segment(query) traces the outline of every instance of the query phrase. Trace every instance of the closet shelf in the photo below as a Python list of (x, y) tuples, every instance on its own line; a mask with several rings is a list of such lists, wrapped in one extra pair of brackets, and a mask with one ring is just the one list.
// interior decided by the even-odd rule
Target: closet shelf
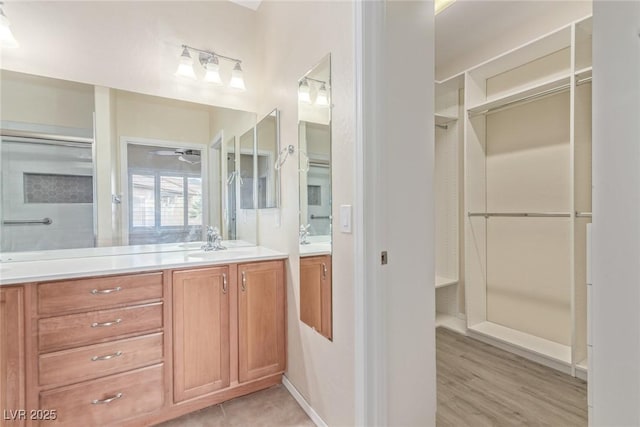
[(492, 97), (481, 103), (475, 105), (468, 108), (467, 111), (470, 116), (485, 114), (497, 109), (536, 99), (568, 89), (570, 84), (570, 76), (562, 74), (562, 76), (536, 83), (510, 92), (504, 93), (496, 97)]
[(436, 327), (442, 327), (457, 333), (466, 334), (466, 321), (455, 316), (450, 314), (440, 313), (436, 313)]
[(468, 327), (469, 331), (492, 338), (505, 344), (519, 348), (528, 352), (533, 353), (566, 365), (571, 365), (571, 347), (513, 329), (492, 322), (486, 321)]
[(452, 122), (458, 121), (457, 117), (435, 114), (435, 124), (438, 125), (446, 125)]
[(435, 279), (435, 287), (436, 289), (448, 286), (457, 284), (458, 283), (458, 279), (454, 279), (440, 276), (436, 276)]

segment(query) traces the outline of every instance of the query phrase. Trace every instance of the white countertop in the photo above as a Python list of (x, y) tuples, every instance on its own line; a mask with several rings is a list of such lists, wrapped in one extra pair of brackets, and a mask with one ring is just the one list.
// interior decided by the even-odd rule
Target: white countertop
[[(22, 252), (8, 252), (0, 253), (0, 262), (31, 261), (35, 261), (55, 259), (82, 258), (102, 256), (124, 255), (148, 253), (167, 252), (191, 250), (195, 251), (200, 249), (204, 242), (200, 241), (193, 242), (171, 243), (138, 245), (116, 246), (108, 246), (87, 248), (67, 249), (45, 250), (38, 250)], [(256, 244), (241, 240), (223, 240), (222, 245), (227, 248), (248, 247), (252, 247)]]
[(300, 257), (305, 257), (325, 255), (331, 255), (331, 251), (332, 251), (330, 242), (320, 242), (318, 243), (311, 243), (303, 245), (299, 245)]
[(199, 250), (189, 250), (149, 253), (145, 253), (53, 259), (0, 263), (0, 285), (5, 285), (83, 277), (149, 271), (154, 270), (192, 267), (282, 259), (288, 258), (288, 254), (258, 246), (251, 247), (239, 246), (219, 251), (204, 252)]

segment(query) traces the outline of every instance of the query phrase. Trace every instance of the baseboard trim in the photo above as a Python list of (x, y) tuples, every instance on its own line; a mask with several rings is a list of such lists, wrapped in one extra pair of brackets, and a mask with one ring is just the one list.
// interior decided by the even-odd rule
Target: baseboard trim
[(318, 427), (329, 427), (326, 423), (317, 413), (312, 407), (289, 380), (285, 375), (282, 379), (282, 383), (292, 396), (297, 402), (314, 423)]
[(475, 331), (472, 329), (467, 329), (467, 335), (469, 337), (517, 355), (529, 360), (548, 367), (568, 375), (572, 375), (571, 364), (543, 355), (539, 353), (505, 341), (480, 332)]

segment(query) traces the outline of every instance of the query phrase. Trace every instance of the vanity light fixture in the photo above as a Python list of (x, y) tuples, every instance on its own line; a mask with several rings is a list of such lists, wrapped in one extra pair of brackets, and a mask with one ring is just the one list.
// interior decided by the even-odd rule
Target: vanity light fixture
[(322, 83), (320, 88), (317, 94), (316, 101), (316, 105), (323, 106), (329, 106), (328, 93), (327, 94), (326, 84)]
[(232, 71), (232, 75), (230, 83), (230, 87), (241, 90), (246, 90), (246, 89), (243, 77), (243, 72), (239, 60), (235, 65)]
[[(300, 102), (311, 104), (315, 103), (315, 105), (324, 107), (329, 106), (328, 92), (326, 86), (327, 82), (309, 77), (304, 77), (299, 84), (298, 97)], [(319, 87), (316, 91), (315, 102), (313, 102), (311, 95), (311, 86), (311, 82), (315, 88)]]
[(222, 86), (223, 82), (220, 73), (220, 67), (219, 60), (222, 59), (235, 63), (231, 75), (231, 79), (229, 86), (235, 89), (246, 90), (241, 65), (241, 60), (221, 55), (215, 52), (196, 48), (186, 45), (181, 45), (183, 50), (180, 59), (180, 63), (175, 74), (193, 79), (197, 79), (194, 69), (191, 53), (197, 53), (200, 65), (205, 69), (204, 81), (210, 83)]
[(180, 57), (180, 61), (175, 75), (192, 79), (196, 79), (196, 77), (193, 66), (193, 60), (188, 50), (185, 46)]
[(219, 61), (217, 56), (210, 56), (206, 61), (204, 66), (206, 71), (204, 78), (205, 82), (213, 83), (218, 85), (222, 85), (222, 82), (219, 70)]
[(20, 46), (17, 41), (13, 35), (10, 27), (10, 23), (4, 12), (3, 8), (4, 2), (0, 2), (0, 47), (9, 48), (16, 48)]
[(305, 77), (299, 85), (299, 89), (298, 93), (299, 101), (305, 103), (311, 103), (310, 91), (310, 87), (307, 79)]

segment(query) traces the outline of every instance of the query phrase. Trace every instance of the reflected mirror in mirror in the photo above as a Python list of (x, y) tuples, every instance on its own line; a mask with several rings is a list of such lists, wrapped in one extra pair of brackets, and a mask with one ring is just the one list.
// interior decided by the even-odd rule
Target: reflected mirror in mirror
[(224, 220), (223, 235), (223, 239), (228, 240), (235, 240), (237, 233), (236, 223), (237, 213), (236, 201), (240, 182), (238, 170), (236, 164), (236, 138), (232, 136), (225, 144), (222, 159), (222, 176), (227, 178), (222, 182), (223, 186), (224, 211), (223, 214)]
[(300, 249), (300, 317), (302, 321), (327, 338), (332, 339), (332, 294), (331, 290), (332, 242), (332, 185), (331, 160), (331, 63), (329, 55), (298, 81), (298, 97), (299, 163), (300, 177), (299, 181), (300, 207), (299, 245)]
[(279, 206), (279, 175), (275, 169), (275, 165), (279, 149), (279, 114), (277, 110), (273, 110), (272, 112), (259, 121), (256, 127), (256, 141), (257, 149), (256, 168), (258, 180), (257, 181), (257, 205), (259, 209), (270, 208), (275, 208)]
[(252, 128), (240, 136), (239, 153), (240, 157), (239, 166), (240, 198), (240, 209), (255, 209), (254, 197), (255, 155), (255, 128)]
[[(0, 76), (2, 183), (1, 261), (56, 258), (187, 249), (202, 240), (203, 225), (218, 226), (226, 240), (238, 240), (240, 245), (256, 243), (254, 216), (245, 215), (244, 221), (235, 221), (241, 208), (236, 201), (238, 192), (227, 192), (228, 172), (243, 171), (235, 156), (246, 148), (234, 146), (248, 130), (252, 136), (257, 117), (252, 113), (2, 70)], [(254, 137), (250, 136), (246, 156), (253, 165)], [(240, 191), (240, 173), (234, 173), (233, 184)], [(247, 173), (250, 181), (253, 174), (252, 165)], [(137, 245), (133, 249), (122, 245)]]

